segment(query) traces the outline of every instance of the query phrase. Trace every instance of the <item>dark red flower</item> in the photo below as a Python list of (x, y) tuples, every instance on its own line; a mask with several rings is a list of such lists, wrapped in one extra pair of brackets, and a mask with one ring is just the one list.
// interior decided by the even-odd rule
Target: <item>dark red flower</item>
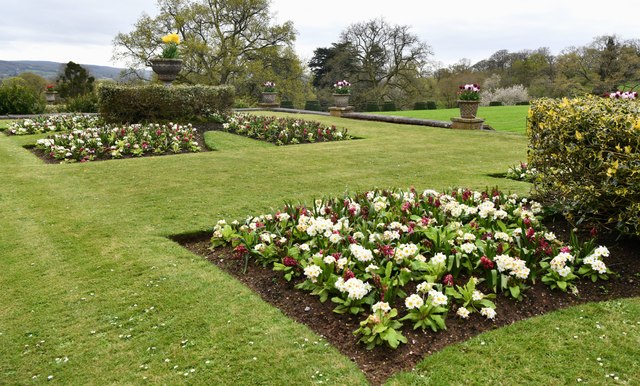
[(569, 253), (571, 252), (571, 248), (568, 246), (564, 246), (560, 248), (560, 251), (565, 253)]
[(394, 256), (395, 252), (395, 248), (393, 246), (389, 245), (383, 245), (379, 247), (379, 249), (383, 255), (388, 256)]
[(526, 217), (523, 221), (523, 222), (526, 226), (530, 226), (531, 225), (531, 221), (530, 218)]
[(343, 255), (339, 252), (336, 252), (330, 255), (336, 260), (336, 261), (340, 259), (342, 256)]
[(529, 227), (526, 232), (526, 237), (530, 239), (530, 240), (534, 238), (535, 234), (535, 230), (533, 228)]
[(288, 267), (294, 267), (298, 265), (298, 261), (293, 258), (289, 256), (287, 256), (283, 258), (283, 265), (284, 265)]
[(349, 243), (352, 244), (356, 244), (357, 242), (357, 241), (353, 236), (349, 235), (348, 238)]
[(481, 265), (486, 269), (492, 269), (494, 266), (494, 262), (489, 259), (485, 256), (482, 256), (480, 260)]
[(502, 243), (498, 243), (496, 247), (496, 253), (498, 254), (502, 254), (504, 250)]
[(592, 228), (590, 232), (591, 237), (596, 237), (598, 233), (598, 231), (596, 227), (595, 226), (593, 227)]
[(447, 286), (453, 286), (454, 282), (453, 280), (453, 276), (450, 274), (449, 274), (445, 276), (443, 280), (443, 284), (444, 284)]
[(350, 279), (355, 277), (355, 274), (351, 271), (348, 269), (346, 269), (344, 273), (343, 278), (345, 282), (349, 280)]
[(237, 246), (233, 249), (234, 257), (239, 259), (240, 258), (244, 257), (244, 255), (248, 253), (248, 249), (243, 245), (242, 244)]
[(404, 202), (402, 205), (402, 211), (408, 212), (411, 209), (412, 205), (410, 202)]

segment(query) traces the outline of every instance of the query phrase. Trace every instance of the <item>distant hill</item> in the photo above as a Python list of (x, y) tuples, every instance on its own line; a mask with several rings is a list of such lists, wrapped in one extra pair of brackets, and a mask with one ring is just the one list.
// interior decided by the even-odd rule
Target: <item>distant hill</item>
[[(7, 77), (16, 76), (23, 72), (30, 72), (35, 73), (47, 79), (55, 80), (63, 67), (67, 63), (61, 63), (46, 61), (4, 61), (0, 60), (0, 79)], [(118, 80), (123, 69), (114, 67), (94, 65), (90, 65), (80, 64), (89, 71), (89, 73), (97, 79), (111, 79)]]

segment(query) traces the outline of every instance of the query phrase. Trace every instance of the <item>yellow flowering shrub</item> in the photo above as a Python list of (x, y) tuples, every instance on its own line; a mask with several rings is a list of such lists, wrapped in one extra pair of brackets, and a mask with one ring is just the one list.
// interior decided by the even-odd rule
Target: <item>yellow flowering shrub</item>
[(640, 102), (635, 100), (612, 99), (593, 96), (571, 99), (540, 99), (533, 102), (528, 115), (527, 131), (529, 138), (529, 165), (537, 169), (540, 175), (534, 182), (535, 191), (542, 200), (557, 204), (560, 209), (572, 223), (590, 226), (594, 225), (607, 228), (615, 228), (625, 234), (640, 235)]

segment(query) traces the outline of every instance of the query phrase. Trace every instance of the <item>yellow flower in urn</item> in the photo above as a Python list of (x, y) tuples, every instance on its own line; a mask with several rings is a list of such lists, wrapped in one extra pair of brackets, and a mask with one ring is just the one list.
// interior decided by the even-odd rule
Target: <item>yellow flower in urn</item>
[(165, 43), (162, 53), (162, 58), (170, 58), (174, 59), (179, 57), (178, 46), (180, 43), (180, 36), (176, 33), (172, 33), (166, 35), (161, 38), (162, 42)]

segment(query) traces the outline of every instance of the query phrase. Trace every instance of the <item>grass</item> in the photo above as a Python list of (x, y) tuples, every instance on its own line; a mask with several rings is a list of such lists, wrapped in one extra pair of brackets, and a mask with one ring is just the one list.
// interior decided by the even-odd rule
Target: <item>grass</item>
[[(489, 177), (526, 158), (526, 137), (499, 132), (470, 132), (310, 116), (301, 117), (339, 125), (363, 140), (280, 147), (219, 132), (206, 133), (206, 139), (216, 151), (196, 154), (75, 164), (46, 165), (22, 147), (39, 137), (0, 137), (0, 230), (0, 358), (0, 384), (42, 383), (50, 376), (61, 384), (138, 384), (147, 381), (159, 384), (340, 384), (367, 384), (356, 366), (304, 326), (289, 319), (225, 273), (167, 239), (168, 235), (209, 229), (220, 218), (234, 219), (280, 207), (284, 200), (304, 200), (379, 187), (443, 188), (461, 186), (479, 189), (498, 184), (502, 189), (526, 194), (529, 184)], [(428, 357), (412, 372), (397, 375), (389, 384), (423, 384), (425, 378), (436, 384), (485, 383), (532, 384), (561, 382), (572, 383), (574, 376), (596, 383), (605, 382), (604, 372), (614, 372), (630, 384), (640, 382), (637, 360), (640, 314), (638, 298), (568, 309), (491, 332)], [(601, 357), (603, 367), (594, 358)]]
[[(480, 106), (478, 112), (478, 117), (485, 119), (485, 123), (491, 126), (498, 131), (509, 132), (521, 134), (526, 134), (526, 122), (529, 106)], [(403, 116), (414, 118), (430, 119), (448, 121), (453, 117), (459, 117), (459, 108), (452, 109), (424, 110), (395, 111), (393, 112), (381, 112), (378, 114)]]

